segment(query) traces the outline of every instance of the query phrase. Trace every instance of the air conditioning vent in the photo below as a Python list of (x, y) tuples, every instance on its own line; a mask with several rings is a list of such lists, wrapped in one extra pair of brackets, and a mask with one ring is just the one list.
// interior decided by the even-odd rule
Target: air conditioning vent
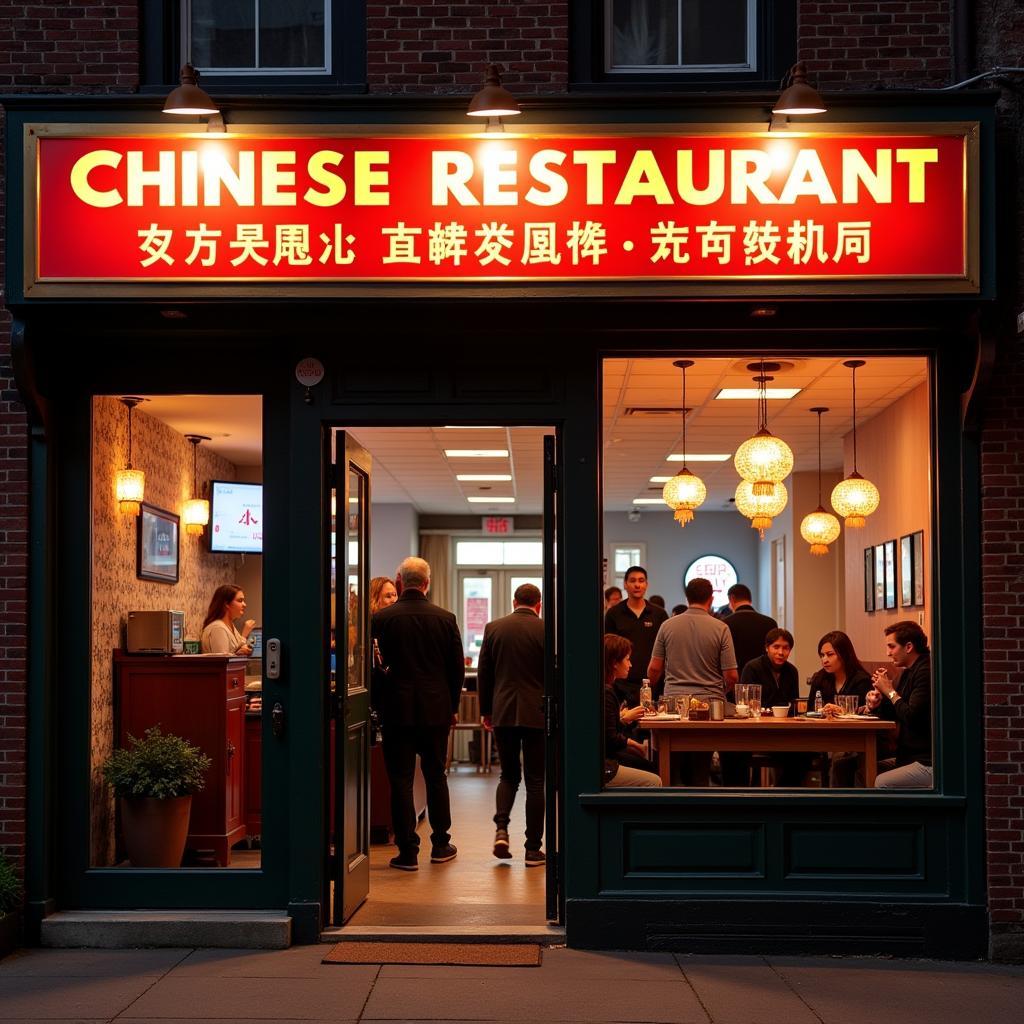
[(624, 411), (624, 416), (629, 417), (679, 417), (682, 411), (681, 407), (626, 407)]

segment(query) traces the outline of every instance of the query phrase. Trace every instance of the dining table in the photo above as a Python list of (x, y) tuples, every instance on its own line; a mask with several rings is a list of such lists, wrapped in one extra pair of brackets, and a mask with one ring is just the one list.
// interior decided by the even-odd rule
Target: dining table
[(638, 721), (640, 728), (650, 731), (658, 751), (658, 772), (665, 787), (671, 784), (670, 771), (671, 753), (688, 751), (803, 752), (843, 751), (856, 752), (860, 757), (866, 788), (873, 788), (877, 772), (877, 743), (879, 738), (893, 736), (896, 729), (895, 722), (859, 715), (825, 718), (813, 718), (803, 715), (781, 718), (764, 715), (756, 717), (715, 720), (691, 720), (674, 717), (648, 716)]

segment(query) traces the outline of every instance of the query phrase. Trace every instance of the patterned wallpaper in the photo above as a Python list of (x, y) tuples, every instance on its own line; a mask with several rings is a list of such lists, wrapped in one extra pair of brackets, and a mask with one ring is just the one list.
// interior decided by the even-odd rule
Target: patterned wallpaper
[[(210, 554), (207, 537), (190, 537), (181, 530), (179, 556), (179, 581), (173, 585), (136, 578), (136, 517), (120, 511), (116, 500), (115, 473), (127, 463), (127, 416), (125, 407), (115, 398), (98, 397), (93, 400), (92, 577), (92, 727), (91, 774), (92, 863), (98, 867), (112, 864), (114, 853), (113, 802), (99, 772), (114, 745), (112, 649), (123, 646), (126, 615), (129, 610), (183, 609), (187, 633), (198, 639), (209, 601), (217, 586), (236, 579), (240, 556)], [(192, 495), (192, 448), (182, 435), (144, 412), (144, 405), (133, 411), (133, 465), (146, 473), (145, 502), (180, 515), (184, 501)], [(197, 458), (199, 487), (211, 479), (236, 479), (236, 467), (200, 444)]]

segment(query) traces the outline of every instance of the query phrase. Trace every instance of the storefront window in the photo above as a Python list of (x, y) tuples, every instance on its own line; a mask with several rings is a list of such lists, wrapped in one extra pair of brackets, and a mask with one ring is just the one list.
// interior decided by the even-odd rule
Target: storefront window
[[(606, 784), (742, 788), (929, 789), (933, 786), (931, 660), (932, 451), (929, 364), (925, 357), (789, 357), (746, 359), (736, 356), (693, 360), (688, 371), (686, 452), (679, 409), (680, 372), (670, 358), (605, 360), (611, 395), (605, 397), (604, 535), (642, 535), (644, 571), (625, 578), (623, 602), (607, 614), (605, 625), (605, 755), (628, 770), (606, 777)], [(771, 375), (766, 432), (790, 454), (763, 457), (744, 443), (756, 435), (765, 445), (754, 376)], [(703, 502), (666, 505), (661, 492), (682, 465), (705, 485)], [(630, 408), (665, 408), (666, 416), (629, 417)], [(621, 550), (623, 563), (639, 551), (639, 542)]]
[[(262, 557), (264, 537), (262, 470), (262, 400), (260, 396), (133, 396), (129, 455), (128, 410), (120, 396), (96, 396), (92, 404), (92, 580), (91, 852), (94, 867), (259, 867), (262, 812)], [(121, 798), (133, 784), (136, 797), (191, 795), (180, 805), (178, 845), (153, 853), (154, 830), (145, 806)], [(139, 508), (117, 499), (118, 476), (129, 465), (142, 473)], [(162, 775), (165, 781), (155, 788), (145, 780)]]

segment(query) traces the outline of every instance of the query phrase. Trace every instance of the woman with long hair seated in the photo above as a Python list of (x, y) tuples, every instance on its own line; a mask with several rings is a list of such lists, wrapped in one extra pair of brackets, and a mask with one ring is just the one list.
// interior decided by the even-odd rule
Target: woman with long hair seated
[(217, 588), (210, 603), (204, 623), (201, 640), (201, 649), (203, 653), (249, 656), (253, 652), (248, 637), (256, 623), (253, 619), (245, 619), (240, 631), (233, 624), (244, 615), (246, 608), (245, 595), (241, 588), (233, 584), (224, 584)]
[[(631, 665), (630, 657), (632, 649), (630, 641), (615, 634), (604, 634), (604, 734), (605, 756), (604, 785), (608, 787), (661, 787), (663, 782), (653, 770), (654, 765), (646, 759), (643, 745), (623, 734), (619, 713), (619, 701), (614, 689), (615, 682), (628, 676)], [(647, 767), (633, 767), (641, 764)]]

